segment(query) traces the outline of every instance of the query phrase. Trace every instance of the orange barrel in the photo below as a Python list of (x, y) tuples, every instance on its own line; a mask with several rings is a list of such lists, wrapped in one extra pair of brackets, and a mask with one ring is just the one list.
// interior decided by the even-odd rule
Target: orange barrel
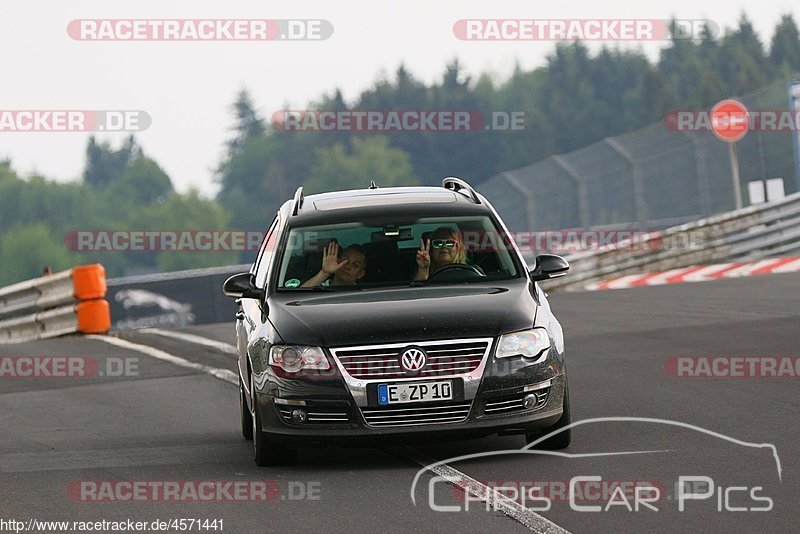
[(72, 269), (73, 293), (74, 297), (80, 301), (103, 298), (106, 294), (107, 290), (106, 280), (104, 267), (100, 264), (93, 264), (89, 265), (79, 266)]
[(108, 302), (103, 299), (97, 299), (78, 303), (76, 309), (78, 326), (76, 327), (78, 331), (85, 334), (97, 334), (107, 332), (111, 325), (110, 310)]

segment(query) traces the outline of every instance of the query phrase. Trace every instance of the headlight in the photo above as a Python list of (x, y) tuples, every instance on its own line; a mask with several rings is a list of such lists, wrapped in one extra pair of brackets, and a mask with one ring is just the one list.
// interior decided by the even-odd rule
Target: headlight
[(545, 350), (550, 348), (550, 342), (548, 333), (545, 328), (538, 327), (533, 329), (501, 335), (495, 355), (497, 358), (502, 358), (520, 355), (527, 358), (536, 358)]
[(280, 368), (289, 373), (294, 373), (305, 370), (326, 370), (330, 369), (330, 365), (323, 351), (320, 347), (310, 346), (297, 346), (277, 345), (271, 347), (269, 355), (269, 364)]

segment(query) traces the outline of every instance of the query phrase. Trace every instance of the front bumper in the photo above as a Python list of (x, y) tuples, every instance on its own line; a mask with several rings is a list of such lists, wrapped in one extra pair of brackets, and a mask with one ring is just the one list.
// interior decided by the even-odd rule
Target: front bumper
[[(425, 438), (457, 439), (498, 434), (527, 433), (552, 426), (562, 415), (566, 378), (563, 355), (551, 347), (546, 358), (533, 364), (521, 358), (494, 359), (493, 346), (476, 389), (468, 390), (461, 378), (453, 378), (453, 388), (460, 394), (452, 401), (377, 406), (374, 402), (353, 394), (342, 375), (308, 379), (289, 379), (276, 376), (267, 368), (258, 379), (255, 396), (263, 431), (269, 439), (303, 445), (376, 440), (391, 437), (393, 442), (404, 440), (415, 441)], [(293, 410), (301, 410), (306, 414), (302, 422), (292, 421)], [(535, 405), (529, 397), (527, 407), (522, 399), (535, 394)], [(442, 380), (437, 377), (426, 380)]]

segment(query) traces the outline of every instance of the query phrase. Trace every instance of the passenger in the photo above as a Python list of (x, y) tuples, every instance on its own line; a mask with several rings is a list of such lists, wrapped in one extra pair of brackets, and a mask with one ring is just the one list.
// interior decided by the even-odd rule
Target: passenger
[(427, 241), (421, 240), (421, 246), (416, 255), (417, 271), (414, 280), (428, 280), (429, 275), (445, 265), (456, 263), (461, 264), (468, 264), (466, 250), (460, 232), (447, 227), (439, 227), (431, 233), (430, 237)]
[(315, 275), (299, 286), (302, 287), (355, 285), (366, 273), (366, 256), (364, 248), (357, 244), (350, 245), (339, 254), (339, 244), (334, 241), (327, 245), (323, 251), (321, 270)]

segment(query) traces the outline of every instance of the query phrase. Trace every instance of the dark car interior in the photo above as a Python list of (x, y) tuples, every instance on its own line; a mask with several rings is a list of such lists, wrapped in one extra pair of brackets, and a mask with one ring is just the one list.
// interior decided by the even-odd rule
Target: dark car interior
[[(379, 236), (374, 233), (371, 242), (359, 243), (364, 249), (367, 259), (366, 274), (360, 283), (367, 284), (412, 281), (416, 273), (416, 259), (417, 247), (400, 246), (400, 241), (410, 241), (405, 238), (396, 239)], [(324, 248), (335, 239), (328, 238), (308, 239), (304, 241), (303, 251), (293, 254), (288, 265), (285, 280), (295, 279), (303, 282), (318, 273), (321, 267)], [(501, 266), (497, 253), (492, 250), (481, 250), (482, 247), (468, 247), (468, 263), (478, 267), (488, 276), (509, 274)], [(429, 240), (432, 232), (423, 232), (420, 237), (424, 241)], [(353, 243), (342, 242), (339, 246), (346, 247)]]

